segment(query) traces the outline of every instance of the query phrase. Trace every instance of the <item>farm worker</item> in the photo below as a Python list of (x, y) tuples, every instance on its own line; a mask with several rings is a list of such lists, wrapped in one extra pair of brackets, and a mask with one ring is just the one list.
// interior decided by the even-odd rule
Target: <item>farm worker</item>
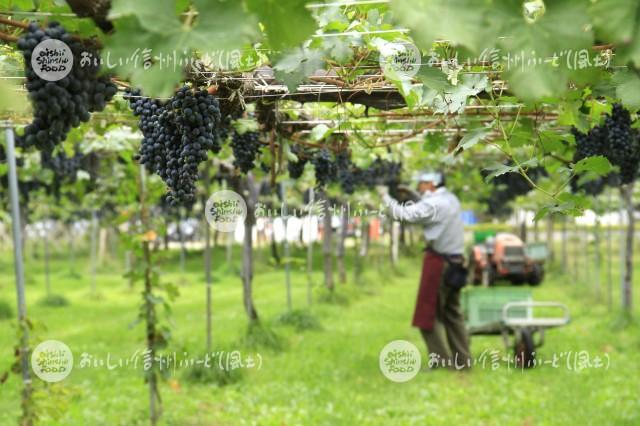
[(460, 307), (460, 290), (466, 283), (466, 270), (463, 265), (464, 235), (460, 203), (457, 197), (446, 189), (444, 175), (439, 172), (428, 171), (419, 174), (417, 178), (417, 201), (413, 203), (401, 204), (390, 196), (386, 186), (376, 187), (393, 219), (423, 224), (426, 244), (421, 276), (412, 325), (419, 328), (428, 348), (430, 366), (445, 366), (460, 369), (471, 366), (471, 356), (469, 348), (469, 341)]

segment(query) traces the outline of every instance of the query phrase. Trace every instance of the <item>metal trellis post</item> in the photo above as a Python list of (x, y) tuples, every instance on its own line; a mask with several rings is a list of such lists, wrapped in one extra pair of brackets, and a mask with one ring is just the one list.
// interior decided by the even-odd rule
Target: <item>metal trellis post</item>
[(6, 136), (9, 190), (12, 221), (15, 273), (18, 315), (19, 326), (22, 330), (20, 353), (22, 380), (26, 388), (30, 388), (31, 382), (28, 357), (29, 347), (29, 340), (28, 329), (26, 323), (26, 308), (23, 254), (21, 232), (19, 199), (17, 173), (16, 164), (14, 132), (12, 128), (7, 128), (5, 132)]

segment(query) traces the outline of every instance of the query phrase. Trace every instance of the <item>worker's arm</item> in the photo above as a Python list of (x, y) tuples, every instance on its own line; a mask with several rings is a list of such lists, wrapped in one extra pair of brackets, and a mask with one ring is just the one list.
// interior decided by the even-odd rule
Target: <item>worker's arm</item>
[(387, 194), (383, 194), (382, 198), (385, 205), (389, 211), (392, 218), (403, 221), (410, 222), (419, 222), (425, 224), (436, 222), (438, 219), (438, 210), (436, 204), (427, 198), (422, 198), (416, 202), (409, 202), (402, 204)]

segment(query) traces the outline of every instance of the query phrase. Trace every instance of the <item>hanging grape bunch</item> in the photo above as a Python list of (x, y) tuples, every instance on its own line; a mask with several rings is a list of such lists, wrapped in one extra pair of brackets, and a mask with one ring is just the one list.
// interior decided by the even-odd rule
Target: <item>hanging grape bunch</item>
[[(631, 183), (636, 179), (640, 162), (640, 134), (638, 129), (633, 129), (630, 114), (621, 104), (613, 104), (612, 113), (607, 115), (603, 123), (593, 128), (585, 134), (574, 128), (572, 130), (576, 143), (576, 149), (573, 159), (574, 163), (588, 157), (601, 155), (607, 158), (611, 164), (619, 168), (619, 182), (623, 184)], [(611, 175), (606, 183), (612, 185), (617, 181), (616, 176)], [(572, 182), (572, 186), (578, 187), (577, 183)], [(600, 186), (604, 187), (604, 182)]]
[(255, 162), (261, 150), (262, 145), (259, 138), (259, 133), (254, 131), (247, 131), (241, 134), (234, 130), (231, 143), (231, 146), (234, 158), (233, 165), (243, 173), (247, 173), (255, 167)]
[(205, 91), (198, 91), (185, 86), (178, 90), (174, 96), (166, 103), (142, 96), (140, 90), (127, 90), (124, 97), (135, 115), (140, 117), (139, 127), (143, 134), (138, 160), (150, 171), (159, 175), (169, 188), (168, 201), (175, 204), (192, 202), (195, 198), (195, 183), (198, 179), (197, 166), (207, 159), (208, 150), (218, 153), (221, 148), (218, 130), (221, 121), (218, 99)]
[(612, 114), (607, 116), (603, 125), (608, 143), (608, 147), (607, 151), (610, 162), (620, 168), (620, 179), (622, 184), (627, 184), (632, 182), (636, 178), (640, 161), (640, 142), (638, 130), (631, 127), (631, 120), (630, 113), (620, 104), (614, 104), (612, 110)]
[(338, 182), (345, 193), (350, 194), (354, 192), (357, 188), (364, 188), (371, 189), (378, 185), (387, 185), (393, 192), (400, 182), (400, 176), (402, 167), (400, 163), (390, 161), (377, 158), (365, 169), (358, 168), (351, 160), (349, 152), (346, 150), (340, 151), (335, 157), (335, 161), (332, 160), (330, 152), (326, 149), (322, 149), (316, 152), (311, 161), (315, 169), (316, 182), (318, 186), (323, 186), (330, 183)]
[(321, 187), (336, 180), (336, 166), (331, 157), (331, 153), (326, 149), (322, 149), (316, 153), (311, 160), (315, 170), (315, 177), (317, 185)]
[(301, 177), (304, 171), (305, 165), (307, 164), (309, 157), (305, 150), (298, 145), (293, 145), (291, 148), (291, 152), (297, 157), (297, 161), (289, 161), (287, 164), (289, 175), (292, 179), (297, 179)]
[[(493, 186), (491, 193), (485, 200), (488, 206), (488, 213), (496, 215), (503, 215), (512, 212), (508, 207), (508, 203), (519, 196), (525, 195), (533, 189), (528, 181), (519, 172), (510, 172), (497, 176), (492, 180)], [(537, 167), (527, 170), (527, 176), (535, 183), (539, 178), (549, 176), (543, 167)], [(485, 177), (490, 173), (484, 170), (481, 174)], [(504, 165), (511, 166), (509, 163)]]
[(78, 151), (76, 146), (76, 151), (73, 156), (68, 156), (65, 151), (61, 150), (55, 155), (47, 151), (41, 151), (40, 156), (40, 163), (42, 168), (47, 168), (53, 172), (53, 178), (51, 186), (51, 191), (59, 200), (60, 196), (60, 189), (64, 183), (71, 183), (76, 182), (77, 172), (82, 169), (84, 157), (82, 153)]
[[(570, 186), (572, 192), (575, 193), (581, 191), (592, 196), (596, 196), (603, 192), (607, 185), (615, 186), (619, 184), (619, 174), (612, 173), (604, 177), (596, 177), (587, 181), (581, 181), (580, 176), (575, 176), (571, 179)], [(593, 156), (602, 155), (603, 151), (599, 140), (592, 136), (601, 132), (598, 130), (590, 136), (580, 132), (575, 128), (571, 128), (571, 132), (575, 136), (576, 146), (576, 150), (574, 154), (573, 162), (575, 163), (585, 158)]]
[(221, 121), (218, 130), (218, 138), (221, 144), (222, 143), (226, 142), (229, 137), (231, 133), (233, 120), (240, 118), (243, 114), (240, 112), (235, 112), (230, 114), (222, 114)]
[[(107, 102), (111, 100), (118, 90), (107, 76), (99, 76), (99, 57), (97, 52), (84, 46), (82, 42), (75, 40), (58, 22), (51, 22), (42, 30), (35, 21), (28, 25), (27, 32), (18, 40), (17, 45), (24, 57), (27, 81), (26, 86), (34, 112), (33, 121), (25, 128), (24, 135), (18, 138), (18, 145), (25, 147), (36, 147), (41, 150), (50, 151), (58, 144), (65, 140), (70, 129), (90, 119), (90, 113), (103, 110)], [(38, 77), (31, 64), (31, 58), (35, 47), (41, 42), (48, 39), (59, 40), (67, 44), (73, 55), (73, 67), (67, 76), (57, 81), (48, 81)], [(90, 60), (81, 61), (83, 57)]]
[(346, 150), (341, 150), (336, 156), (336, 177), (343, 191), (348, 194), (352, 194), (355, 190), (356, 182), (353, 170), (355, 167), (350, 158), (350, 153)]
[(52, 170), (56, 179), (61, 180), (67, 178), (74, 180), (77, 172), (81, 169), (83, 157), (85, 156), (80, 152), (76, 151), (73, 156), (68, 156), (65, 151), (61, 150), (55, 155), (49, 152), (41, 152), (41, 164), (42, 168), (46, 168)]
[(371, 189), (379, 185), (385, 185), (390, 187), (393, 191), (401, 181), (402, 163), (385, 160), (377, 158), (365, 169), (358, 169), (354, 172), (357, 185)]

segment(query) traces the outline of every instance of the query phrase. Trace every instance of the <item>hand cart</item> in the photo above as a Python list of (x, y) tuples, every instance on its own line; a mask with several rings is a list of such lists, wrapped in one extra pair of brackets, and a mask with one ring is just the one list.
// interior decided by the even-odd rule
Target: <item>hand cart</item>
[[(534, 301), (530, 290), (521, 288), (503, 287), (482, 288), (474, 287), (462, 291), (462, 306), (469, 335), (502, 335), (504, 343), (506, 348), (513, 347), (514, 351), (515, 363), (518, 367), (528, 368), (534, 366), (536, 348), (541, 347), (544, 342), (544, 334), (546, 329), (566, 325), (570, 319), (568, 307), (564, 304), (557, 302), (542, 302)], [(536, 312), (542, 309), (546, 312), (553, 312), (554, 316), (537, 316)]]

